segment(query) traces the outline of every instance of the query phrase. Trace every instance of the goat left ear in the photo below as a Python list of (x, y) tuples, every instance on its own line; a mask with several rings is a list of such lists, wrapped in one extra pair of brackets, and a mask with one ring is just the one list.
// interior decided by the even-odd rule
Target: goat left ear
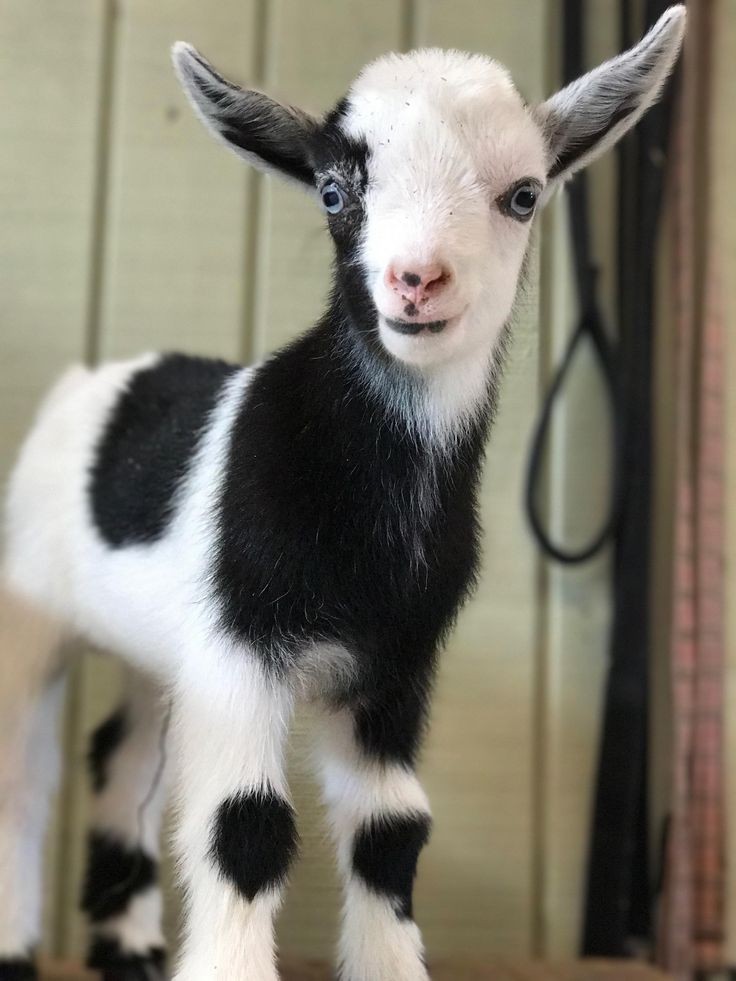
[(554, 189), (609, 148), (632, 128), (657, 99), (677, 59), (685, 31), (686, 13), (684, 4), (679, 4), (668, 9), (650, 31), (635, 47), (603, 64), (570, 84), (535, 109), (534, 114), (546, 134), (549, 150), (548, 189)]
[(248, 162), (262, 170), (276, 173), (299, 184), (313, 187), (314, 175), (309, 152), (309, 138), (319, 125), (314, 118), (298, 109), (282, 104), (260, 92), (243, 89), (221, 76), (192, 46), (178, 41), (171, 50), (174, 68), (185, 93), (196, 113), (213, 135)]

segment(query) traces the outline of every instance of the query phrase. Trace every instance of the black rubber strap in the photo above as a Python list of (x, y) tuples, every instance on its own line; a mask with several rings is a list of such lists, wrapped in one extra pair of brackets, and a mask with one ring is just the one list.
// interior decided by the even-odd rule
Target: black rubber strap
[[(652, 934), (652, 890), (649, 878), (648, 766), (650, 644), (650, 544), (652, 520), (654, 333), (654, 261), (664, 173), (671, 93), (670, 86), (665, 99), (647, 113), (636, 130), (619, 147), (618, 346), (621, 439), (618, 462), (622, 497), (613, 558), (613, 616), (587, 876), (582, 952), (586, 956), (625, 957)], [(622, 40), (626, 45), (640, 33), (631, 0), (621, 0)], [(650, 25), (662, 14), (669, 0), (646, 0), (646, 21)]]
[[(563, 564), (578, 564), (592, 559), (614, 535), (622, 504), (620, 473), (620, 448), (621, 432), (617, 385), (618, 372), (616, 351), (607, 333), (598, 298), (598, 269), (591, 256), (587, 182), (585, 173), (579, 173), (566, 190), (569, 206), (571, 235), (580, 314), (577, 325), (571, 336), (561, 362), (553, 375), (532, 437), (525, 491), (525, 505), (532, 532), (540, 547), (547, 557)], [(585, 545), (573, 548), (554, 542), (540, 512), (540, 489), (542, 485), (545, 446), (549, 437), (553, 411), (573, 366), (578, 347), (585, 341), (589, 342), (598, 361), (610, 405), (612, 446), (611, 451), (612, 478), (608, 510), (599, 528)], [(564, 71), (566, 82), (573, 80), (583, 73), (583, 44), (584, 16), (582, 0), (565, 0)]]

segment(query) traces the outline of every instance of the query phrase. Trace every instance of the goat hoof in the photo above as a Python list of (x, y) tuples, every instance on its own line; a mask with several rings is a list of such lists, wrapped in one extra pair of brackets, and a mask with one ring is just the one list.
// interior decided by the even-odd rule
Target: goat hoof
[(32, 961), (27, 958), (13, 958), (9, 959), (0, 959), (0, 981), (37, 981), (38, 975), (35, 967)]
[(152, 948), (144, 953), (134, 954), (125, 952), (115, 940), (98, 938), (92, 945), (87, 962), (89, 967), (95, 969), (100, 973), (102, 981), (165, 981), (165, 951), (160, 948)]

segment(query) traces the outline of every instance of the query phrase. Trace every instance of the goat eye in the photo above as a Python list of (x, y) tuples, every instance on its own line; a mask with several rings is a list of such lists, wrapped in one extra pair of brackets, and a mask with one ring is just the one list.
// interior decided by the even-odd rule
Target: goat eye
[(345, 205), (345, 195), (341, 188), (334, 182), (330, 182), (323, 187), (321, 191), (322, 202), (325, 209), (328, 213), (333, 215), (342, 211)]
[(532, 182), (525, 182), (515, 187), (507, 196), (505, 203), (507, 212), (512, 216), (523, 221), (530, 218), (535, 208), (537, 200), (538, 192), (537, 188)]

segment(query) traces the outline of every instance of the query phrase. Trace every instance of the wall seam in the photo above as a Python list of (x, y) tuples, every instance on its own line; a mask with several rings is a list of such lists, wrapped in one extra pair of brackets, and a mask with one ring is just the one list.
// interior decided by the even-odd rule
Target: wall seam
[[(101, 0), (102, 11), (99, 38), (99, 92), (96, 115), (97, 123), (94, 153), (96, 163), (92, 201), (92, 214), (89, 247), (89, 285), (85, 317), (83, 357), (88, 366), (95, 364), (99, 357), (100, 314), (103, 285), (111, 133), (112, 129), (112, 95), (115, 65), (115, 38), (117, 15), (116, 0)], [(51, 921), (51, 945), (54, 953), (63, 956), (69, 954), (71, 913), (67, 901), (68, 854), (66, 845), (76, 824), (77, 804), (73, 775), (68, 766), (62, 777), (58, 798), (57, 848), (53, 878), (54, 906)], [(83, 665), (79, 662), (69, 673), (61, 730), (63, 759), (75, 761), (80, 712)]]
[[(535, 757), (532, 771), (533, 831), (531, 948), (535, 957), (543, 958), (549, 954), (550, 942), (547, 910), (549, 885), (548, 862), (550, 795), (549, 749), (551, 737), (550, 616), (551, 588), (548, 562), (538, 551), (536, 563), (536, 591), (537, 595), (536, 622), (533, 749)], [(539, 326), (538, 390), (540, 406), (544, 398), (549, 380), (553, 348), (551, 312), (553, 308), (554, 280), (551, 252), (546, 246), (551, 236), (553, 222), (559, 219), (551, 208), (544, 217), (540, 227), (539, 302), (538, 308)], [(554, 0), (547, 7), (544, 37), (549, 39), (545, 49), (545, 85), (549, 92), (559, 85), (561, 0)], [(551, 507), (549, 478), (545, 475), (543, 483), (544, 510), (549, 514)]]
[(406, 51), (418, 45), (417, 35), (418, 25), (418, 0), (400, 0), (401, 4), (400, 15), (400, 45), (402, 51)]
[(90, 283), (86, 317), (85, 344), (85, 361), (92, 366), (99, 360), (101, 344), (101, 319), (106, 253), (106, 240), (110, 178), (111, 143), (113, 115), (113, 91), (116, 62), (115, 39), (118, 17), (117, 0), (104, 0), (104, 6), (101, 39), (101, 68), (96, 151), (97, 162), (94, 187), (90, 266)]
[[(249, 167), (245, 175), (244, 254), (242, 291), (241, 295), (242, 311), (242, 336), (240, 358), (245, 363), (251, 363), (260, 353), (257, 335), (259, 308), (261, 304), (263, 265), (262, 248), (263, 242), (264, 178), (261, 173)], [(254, 0), (252, 61), (254, 84), (263, 88), (267, 81), (272, 30), (271, 3), (267, 0)]]

